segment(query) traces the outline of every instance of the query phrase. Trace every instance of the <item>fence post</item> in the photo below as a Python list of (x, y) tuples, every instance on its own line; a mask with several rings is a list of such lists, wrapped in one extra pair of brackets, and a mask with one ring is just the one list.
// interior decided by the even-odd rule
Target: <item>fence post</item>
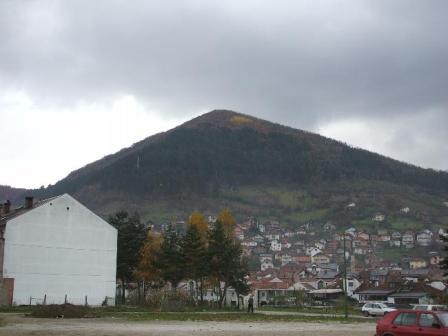
[(47, 295), (45, 294), (44, 296), (43, 305), (47, 305), (46, 304)]
[(89, 305), (88, 304), (88, 298), (86, 294), (85, 299), (85, 306)]
[(32, 303), (32, 296), (30, 296), (29, 304), (31, 307)]
[(67, 304), (67, 294), (65, 294), (64, 304)]

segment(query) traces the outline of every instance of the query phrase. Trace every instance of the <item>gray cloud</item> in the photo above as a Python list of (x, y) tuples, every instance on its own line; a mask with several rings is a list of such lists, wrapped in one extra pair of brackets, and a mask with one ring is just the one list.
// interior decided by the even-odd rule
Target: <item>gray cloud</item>
[[(448, 2), (442, 0), (414, 1), (386, 0), (354, 1), (198, 1), (76, 1), (1, 1), (0, 9), (0, 90), (24, 90), (43, 106), (70, 106), (82, 102), (106, 101), (123, 94), (131, 94), (171, 118), (179, 118), (215, 108), (229, 108), (304, 129), (317, 130), (321, 125), (348, 119), (371, 120), (397, 128), (396, 137), (383, 152), (423, 166), (448, 170), (448, 156), (441, 160), (448, 137), (445, 127), (448, 123), (448, 42), (446, 38)], [(419, 148), (416, 138), (433, 138), (427, 148)], [(398, 148), (414, 141), (416, 146), (402, 155)], [(430, 115), (422, 128), (418, 126)], [(362, 141), (353, 145), (363, 146)]]

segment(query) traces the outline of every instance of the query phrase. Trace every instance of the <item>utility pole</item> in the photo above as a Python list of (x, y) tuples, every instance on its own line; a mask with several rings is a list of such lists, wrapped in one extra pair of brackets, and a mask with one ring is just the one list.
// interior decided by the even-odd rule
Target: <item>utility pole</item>
[(344, 308), (345, 318), (348, 319), (348, 311), (347, 292), (347, 271), (346, 252), (346, 233), (344, 229), (343, 236), (343, 250), (344, 270), (344, 280), (343, 284), (344, 294)]

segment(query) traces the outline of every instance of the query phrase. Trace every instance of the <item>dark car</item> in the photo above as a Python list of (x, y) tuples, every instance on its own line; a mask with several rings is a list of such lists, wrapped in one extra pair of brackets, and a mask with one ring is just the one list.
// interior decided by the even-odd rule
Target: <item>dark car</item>
[(448, 312), (440, 311), (427, 311), (405, 310), (398, 310), (389, 313), (380, 320), (378, 321), (376, 329), (376, 336), (415, 336), (419, 335), (424, 336), (440, 336), (438, 335), (448, 336)]

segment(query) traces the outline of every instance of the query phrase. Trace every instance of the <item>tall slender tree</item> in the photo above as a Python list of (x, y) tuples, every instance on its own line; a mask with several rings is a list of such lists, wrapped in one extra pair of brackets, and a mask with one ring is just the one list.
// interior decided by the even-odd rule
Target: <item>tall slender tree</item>
[(165, 233), (163, 234), (160, 249), (156, 256), (154, 265), (160, 270), (161, 278), (171, 284), (173, 290), (175, 290), (181, 280), (185, 277), (186, 273), (184, 262), (184, 257), (182, 249), (180, 236), (178, 234), (170, 225)]
[(228, 235), (222, 222), (218, 220), (217, 221), (211, 233), (208, 252), (209, 250), (210, 275), (214, 281), (215, 288), (219, 297), (219, 306), (222, 307), (227, 293), (228, 287), (240, 280), (243, 272), (239, 272), (241, 265), (241, 260), (242, 250), (240, 245), (234, 241), (232, 237)]
[[(184, 261), (184, 266), (186, 270), (186, 276), (194, 280), (196, 287), (199, 286), (199, 290), (201, 302), (203, 304), (203, 294), (204, 282), (209, 270), (207, 247), (207, 241), (202, 236), (198, 226), (194, 225), (189, 225), (187, 229), (186, 234), (182, 241)], [(195, 293), (195, 302), (197, 297)]]
[(120, 211), (109, 217), (108, 222), (117, 229), (118, 233), (117, 242), (117, 276), (120, 280), (122, 284), (122, 303), (125, 303), (125, 290), (129, 281), (133, 279), (134, 272), (139, 262), (139, 252), (142, 246), (146, 236), (146, 229), (137, 213), (131, 216), (125, 211)]

